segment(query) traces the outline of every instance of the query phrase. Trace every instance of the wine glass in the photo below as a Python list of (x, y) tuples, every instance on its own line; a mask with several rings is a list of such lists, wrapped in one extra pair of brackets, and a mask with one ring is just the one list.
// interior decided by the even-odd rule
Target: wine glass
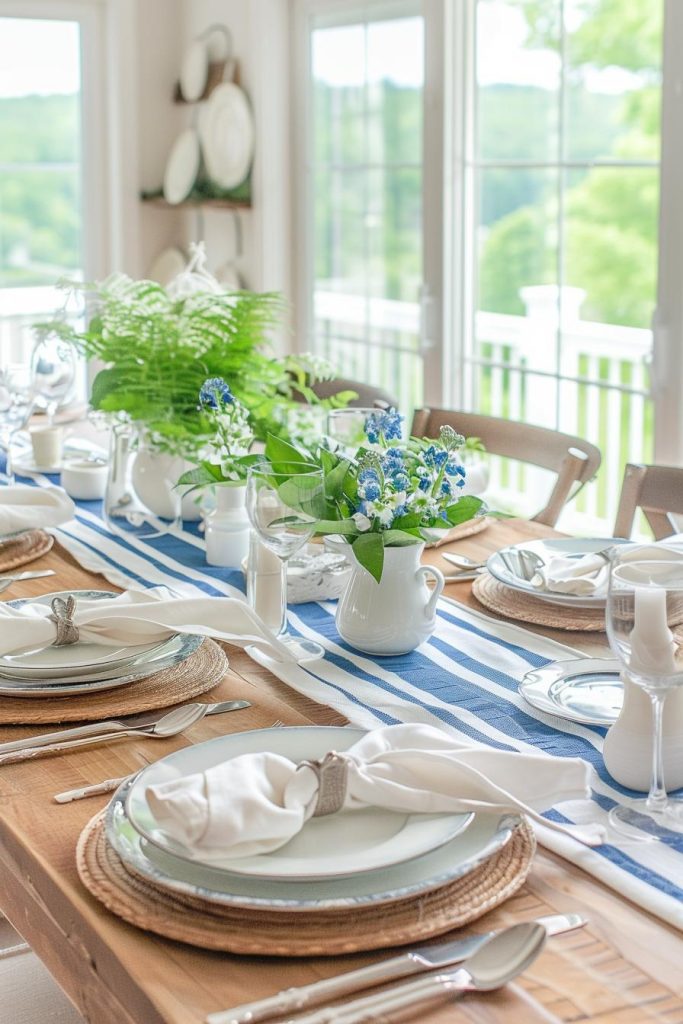
[(653, 841), (673, 838), (671, 834), (683, 832), (683, 801), (667, 797), (663, 770), (662, 727), (664, 703), (670, 690), (683, 684), (683, 647), (681, 638), (673, 634), (669, 624), (683, 623), (683, 561), (672, 552), (655, 560), (643, 550), (641, 559), (638, 551), (630, 547), (614, 554), (611, 565), (607, 603), (607, 634), (611, 646), (629, 680), (643, 689), (652, 703), (653, 754), (651, 787), (647, 798), (634, 800), (610, 810), (609, 820), (617, 832), (630, 838)]
[(0, 369), (0, 446), (5, 452), (5, 471), (1, 481), (12, 485), (15, 481), (12, 452), (15, 435), (27, 424), (35, 405), (35, 394), (33, 388), (30, 367), (17, 364)]
[(280, 578), (282, 618), (279, 640), (291, 648), (297, 660), (323, 657), (324, 651), (320, 644), (303, 638), (295, 637), (287, 632), (286, 588), (286, 563), (313, 535), (316, 523), (325, 515), (324, 484), (322, 469), (293, 463), (288, 465), (286, 473), (267, 463), (257, 463), (248, 469), (246, 505), (250, 521), (262, 544), (280, 559), (282, 567)]
[(378, 408), (362, 407), (346, 407), (346, 408), (330, 410), (327, 416), (327, 436), (335, 442), (335, 448), (339, 448), (344, 452), (355, 452), (360, 445), (367, 444), (367, 438), (365, 430), (368, 418), (378, 413)]
[(39, 333), (32, 353), (31, 366), (36, 397), (41, 399), (47, 413), (49, 425), (52, 425), (56, 410), (71, 394), (75, 383), (77, 360), (75, 349), (70, 342), (53, 333), (43, 332)]

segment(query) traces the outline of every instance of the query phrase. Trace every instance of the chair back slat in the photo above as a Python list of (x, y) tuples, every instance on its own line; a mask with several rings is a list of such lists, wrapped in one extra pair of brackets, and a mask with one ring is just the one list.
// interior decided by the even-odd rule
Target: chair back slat
[(683, 514), (683, 467), (635, 464), (627, 464), (625, 470), (614, 529), (614, 536), (627, 538), (631, 536), (637, 509), (641, 508), (657, 540), (664, 539), (679, 531), (672, 517), (673, 514)]

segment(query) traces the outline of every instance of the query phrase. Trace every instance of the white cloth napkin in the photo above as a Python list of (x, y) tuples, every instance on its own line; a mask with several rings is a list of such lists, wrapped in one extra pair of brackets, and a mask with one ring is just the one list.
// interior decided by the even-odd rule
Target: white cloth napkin
[[(140, 592), (125, 592), (109, 600), (77, 600), (73, 619), (82, 641), (119, 645), (123, 644), (140, 645), (163, 640), (177, 633), (187, 633), (213, 637), (241, 647), (255, 645), (273, 653), (279, 661), (293, 661), (293, 656), (243, 600), (225, 597), (171, 598), (165, 588), (155, 588)], [(56, 625), (47, 617), (52, 613), (49, 606), (30, 603), (16, 609), (0, 602), (0, 656), (52, 643), (56, 635)]]
[[(599, 597), (606, 596), (610, 562), (605, 558), (594, 553), (578, 558), (561, 556), (551, 559), (547, 565), (539, 568), (530, 581), (532, 585), (540, 590), (579, 596)], [(683, 557), (683, 549), (677, 536), (649, 545), (637, 544), (629, 545), (625, 552), (620, 544), (621, 557), (626, 561), (630, 558), (652, 560)]]
[(24, 485), (13, 485), (0, 488), (0, 536), (31, 529), (42, 529), (59, 525), (73, 518), (75, 511), (74, 503), (62, 488), (52, 486), (41, 488)]
[[(455, 813), (479, 810), (523, 812), (545, 825), (568, 833), (591, 846), (601, 842), (605, 834), (599, 826), (562, 826), (539, 816), (538, 812), (566, 800), (588, 797), (591, 767), (582, 760), (473, 747), (432, 726), (402, 724), (371, 731), (344, 753), (349, 762), (347, 791), (342, 811), (375, 806), (406, 813)], [(266, 853), (278, 849), (298, 833), (317, 807), (318, 779), (314, 771), (277, 754), (266, 752), (242, 755), (202, 772), (147, 787), (145, 796), (157, 824), (194, 857), (206, 861)]]

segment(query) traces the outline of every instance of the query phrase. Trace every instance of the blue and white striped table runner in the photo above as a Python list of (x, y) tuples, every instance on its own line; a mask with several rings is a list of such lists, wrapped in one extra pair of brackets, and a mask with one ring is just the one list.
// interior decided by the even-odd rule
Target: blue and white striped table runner
[[(334, 626), (334, 603), (310, 603), (290, 607), (291, 629), (325, 645), (326, 658), (309, 669), (266, 662), (273, 672), (296, 690), (343, 713), (352, 724), (366, 728), (401, 722), (423, 722), (450, 728), (472, 740), (503, 749), (542, 751), (561, 756), (580, 756), (595, 769), (592, 799), (563, 805), (546, 816), (571, 822), (604, 821), (608, 810), (628, 792), (614, 782), (605, 770), (601, 753), (604, 729), (567, 722), (528, 707), (516, 690), (528, 669), (580, 653), (511, 624), (503, 624), (443, 598), (439, 603), (436, 633), (421, 649), (404, 656), (380, 658), (358, 654), (341, 641)], [(201, 536), (193, 523), (181, 533), (146, 542), (111, 535), (102, 519), (101, 502), (80, 502), (74, 520), (55, 531), (59, 540), (84, 567), (103, 574), (111, 583), (132, 588), (165, 585), (182, 594), (239, 595), (245, 589), (240, 572), (206, 566)], [(541, 828), (538, 840), (641, 906), (683, 930), (683, 836), (672, 834), (669, 844), (627, 842), (588, 849), (570, 839)], [(36, 484), (59, 483), (57, 478), (35, 476)]]

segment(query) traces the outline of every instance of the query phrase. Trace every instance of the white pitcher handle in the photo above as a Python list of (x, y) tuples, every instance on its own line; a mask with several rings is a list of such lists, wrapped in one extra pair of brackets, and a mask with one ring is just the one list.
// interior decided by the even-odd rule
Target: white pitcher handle
[(416, 573), (416, 577), (425, 580), (431, 575), (435, 580), (436, 585), (424, 609), (425, 617), (430, 618), (435, 614), (436, 605), (445, 585), (445, 580), (441, 571), (435, 567), (431, 566), (421, 566)]

